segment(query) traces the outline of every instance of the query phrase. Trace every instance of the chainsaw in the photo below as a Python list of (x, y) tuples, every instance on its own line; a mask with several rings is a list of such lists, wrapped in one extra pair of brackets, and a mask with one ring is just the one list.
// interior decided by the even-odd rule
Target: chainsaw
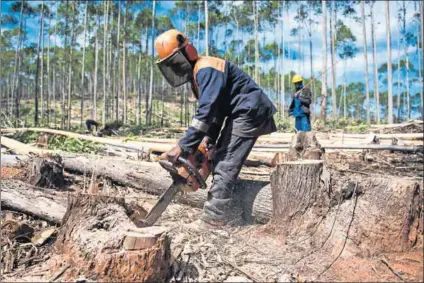
[(207, 151), (205, 145), (200, 145), (198, 149), (194, 154), (190, 155), (186, 158), (180, 156), (175, 164), (165, 160), (159, 161), (160, 165), (169, 172), (173, 180), (173, 182), (169, 188), (162, 194), (157, 202), (142, 221), (145, 227), (153, 225), (166, 209), (178, 192), (193, 192), (199, 189), (207, 189), (206, 180), (210, 174), (211, 168), (211, 154), (212, 150)]

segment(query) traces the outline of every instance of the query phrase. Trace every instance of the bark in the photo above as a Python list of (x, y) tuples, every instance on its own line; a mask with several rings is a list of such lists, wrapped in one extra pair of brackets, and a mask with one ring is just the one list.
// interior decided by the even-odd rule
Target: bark
[[(97, 95), (98, 75), (98, 55), (99, 49), (98, 36), (96, 32), (95, 37), (95, 59), (94, 74), (93, 93), (93, 99), (92, 104), (93, 102), (92, 111), (92, 116), (94, 120), (97, 120)], [(99, 23), (99, 15), (98, 17), (98, 25)]]
[(118, 13), (118, 19), (117, 34), (117, 38), (115, 60), (115, 71), (114, 69), (116, 79), (116, 83), (115, 112), (115, 120), (118, 121), (119, 119), (119, 110), (120, 104), (119, 91), (120, 87), (119, 76), (119, 72), (120, 52), (120, 22), (121, 8), (121, 4), (122, 3), (118, 2), (118, 8), (119, 6)]
[(123, 118), (124, 124), (127, 124), (127, 114), (128, 109), (127, 92), (127, 77), (126, 70), (127, 72), (126, 59), (126, 50), (127, 52), (126, 43), (127, 33), (126, 31), (127, 27), (128, 7), (128, 3), (125, 8), (124, 25), (124, 30), (122, 48), (122, 90), (124, 94), (124, 105)]
[(323, 44), (323, 49), (322, 54), (323, 54), (322, 83), (322, 90), (321, 111), (320, 109), (321, 114), (321, 118), (325, 121), (326, 119), (326, 115), (327, 93), (327, 72), (326, 74), (327, 68), (327, 30), (326, 9), (327, 3), (326, 1), (322, 1), (322, 35), (324, 46)]
[[(422, 80), (422, 75), (423, 69), (422, 62), (423, 45), (421, 45), (421, 51), (420, 53), (419, 42), (419, 36), (420, 32), (419, 30), (421, 26), (421, 35), (424, 33), (422, 32), (423, 26), (423, 17), (422, 2), (418, 2), (418, 5), (420, 16), (421, 21), (417, 21), (416, 29), (416, 33), (417, 47), (416, 47), (418, 62), (418, 72), (419, 80)], [(420, 88), (420, 105), (421, 119), (424, 119), (424, 101), (423, 88)], [(417, 2), (414, 2), (415, 8), (417, 10), (416, 6)]]
[(336, 45), (335, 47), (336, 42), (335, 19), (333, 19), (334, 14), (336, 14), (336, 2), (331, 2), (332, 8), (330, 8), (330, 26), (331, 50), (331, 64), (332, 86), (332, 117), (334, 120), (338, 117), (337, 113), (336, 88), (336, 80), (335, 59)]
[(21, 1), (20, 17), (19, 24), (18, 39), (18, 43), (16, 44), (13, 76), (12, 91), (12, 99), (13, 103), (11, 105), (11, 114), (15, 113), (15, 118), (19, 118), (19, 100), (18, 96), (19, 89), (18, 91), (19, 86), (18, 81), (18, 74), (20, 54), (20, 49), (22, 38), (21, 40), (22, 35), (23, 15), (24, 1)]
[(363, 40), (363, 44), (365, 67), (365, 78), (366, 98), (366, 104), (367, 122), (368, 126), (371, 122), (370, 113), (369, 91), (368, 65), (367, 52), (367, 43), (366, 28), (365, 9), (364, 5), (364, 1), (363, 0), (359, 3), (361, 3), (361, 12), (362, 22)]
[(277, 225), (281, 225), (287, 231), (293, 226), (287, 226), (296, 223), (295, 218), (307, 211), (315, 203), (319, 203), (325, 206), (329, 202), (327, 194), (323, 186), (320, 185), (321, 181), (321, 176), (323, 168), (323, 161), (317, 160), (303, 160), (288, 162), (278, 165), (271, 175), (271, 182), (273, 205), (273, 212), (272, 219)]
[(408, 119), (412, 118), (411, 117), (410, 100), (410, 96), (409, 75), (409, 62), (408, 47), (407, 40), (406, 35), (407, 37), (406, 24), (406, 1), (402, 1), (403, 9), (402, 26), (403, 24), (403, 37), (404, 55), (406, 59), (406, 76), (405, 80), (406, 90), (405, 96), (406, 96), (407, 110), (406, 114)]
[(35, 100), (34, 119), (34, 123), (36, 127), (38, 126), (39, 106), (39, 98), (38, 100), (39, 92), (39, 86), (40, 66), (40, 52), (41, 48), (42, 28), (42, 24), (43, 22), (44, 10), (42, 6), (40, 13), (40, 27), (38, 40), (37, 51), (36, 67), (35, 86), (35, 97), (34, 95)]
[[(65, 169), (70, 172), (89, 173), (94, 173), (103, 176), (119, 184), (132, 187), (154, 195), (160, 195), (172, 184), (172, 180), (169, 174), (156, 163), (141, 162), (121, 161), (102, 159), (101, 164), (95, 159), (81, 157), (69, 158), (64, 157), (64, 163)], [(236, 186), (235, 191), (236, 199), (243, 200), (242, 204), (245, 214), (245, 218), (250, 220), (254, 219), (260, 222), (266, 221), (271, 214), (272, 208), (268, 205), (270, 200), (270, 187), (265, 187), (266, 183), (262, 182), (246, 180), (238, 180)], [(199, 190), (189, 194), (185, 194), (177, 197), (178, 202), (190, 205), (196, 207), (202, 208), (207, 198), (207, 190)], [(211, 180), (207, 180), (208, 188), (211, 184)]]
[(45, 102), (44, 93), (44, 1), (43, 1), (41, 6), (43, 11), (42, 10), (41, 29), (41, 56), (40, 60), (41, 62), (40, 69), (41, 74), (40, 78), (41, 80), (40, 87), (40, 91), (41, 111), (41, 124), (43, 124), (44, 118), (44, 100)]
[(255, 48), (255, 63), (254, 76), (254, 80), (259, 83), (259, 50), (258, 31), (259, 22), (258, 15), (258, 6), (256, 2), (256, 0), (255, 0), (251, 3), (253, 3), (254, 21), (254, 28)]
[[(421, 217), (422, 209), (419, 202), (422, 192), (420, 185), (416, 182), (399, 178), (368, 177), (349, 175), (342, 175), (335, 171), (329, 171), (318, 161), (298, 161), (279, 164), (271, 176), (271, 184), (273, 192), (274, 206), (273, 223), (279, 228), (277, 232), (285, 234), (287, 242), (296, 242), (301, 243), (300, 249), (304, 249), (307, 253), (303, 258), (311, 254), (311, 247), (313, 253), (319, 252), (322, 259), (327, 255), (343, 252), (346, 243), (346, 253), (361, 255), (374, 256), (384, 252), (396, 252), (407, 251), (416, 245), (423, 226)], [(299, 242), (299, 234), (305, 240)]]
[(153, 92), (154, 76), (154, 72), (153, 72), (155, 56), (154, 57), (155, 52), (154, 45), (155, 20), (156, 1), (154, 0), (153, 0), (152, 15), (152, 27), (151, 31), (152, 35), (151, 47), (152, 51), (150, 67), (150, 80), (149, 91), (148, 102), (146, 106), (146, 123), (149, 125), (153, 124), (152, 123), (152, 108)]
[(388, 123), (393, 123), (393, 103), (392, 84), (393, 84), (392, 79), (392, 70), (391, 49), (391, 41), (390, 20), (390, 4), (388, 0), (386, 0), (385, 4), (386, 26), (386, 33), (387, 47), (388, 59), (387, 63), (388, 67)]
[(108, 19), (108, 14), (109, 2), (107, 1), (105, 2), (104, 3), (105, 7), (104, 8), (104, 28), (103, 49), (103, 75), (102, 73), (103, 81), (103, 101), (102, 122), (104, 126), (106, 123), (107, 100), (106, 91), (106, 71), (107, 51), (107, 40), (106, 42), (107, 36), (107, 31), (108, 25), (107, 27)]
[[(51, 41), (50, 34), (50, 30), (48, 33), (48, 39), (47, 58), (47, 112), (47, 124), (50, 124), (51, 112), (52, 109), (51, 104), (52, 96), (54, 92), (54, 90), (52, 93), (51, 82), (50, 63), (50, 39)], [(51, 19), (52, 17), (49, 10), (49, 27), (51, 27)], [(53, 106), (53, 110), (54, 112), (55, 105), (54, 103)]]
[(70, 59), (68, 63), (68, 87), (67, 108), (67, 128), (69, 131), (71, 127), (72, 111), (71, 107), (72, 107), (71, 101), (72, 95), (72, 76), (73, 68), (72, 70), (73, 60), (73, 49), (75, 29), (75, 14), (76, 2), (72, 2), (72, 25), (71, 30), (70, 51)]
[[(123, 250), (129, 230), (138, 230), (129, 217), (130, 211), (123, 198), (118, 198), (106, 196), (80, 194), (76, 196), (70, 194), (67, 210), (62, 222), (62, 226), (54, 246), (54, 252), (70, 264), (71, 270), (63, 279), (71, 281), (83, 272), (86, 278), (103, 281), (146, 282), (166, 281), (171, 258), (170, 245), (170, 240), (166, 234), (162, 235), (151, 247), (129, 251)], [(131, 236), (139, 234), (135, 231)]]
[(87, 28), (88, 8), (88, 0), (86, 0), (85, 14), (84, 21), (84, 28), (83, 57), (82, 62), (81, 79), (80, 94), (81, 92), (80, 110), (80, 114), (81, 116), (80, 121), (80, 125), (81, 129), (83, 127), (84, 113), (84, 104), (85, 94), (84, 90), (85, 70), (85, 52), (86, 48), (87, 32)]
[(32, 186), (17, 180), (10, 180), (2, 179), (1, 184), (2, 189), (1, 194), (1, 209), (10, 209), (32, 215), (59, 225), (66, 211), (66, 201), (65, 197), (50, 190), (35, 188)]
[(378, 69), (378, 65), (376, 51), (377, 50), (376, 43), (375, 30), (374, 9), (374, 2), (370, 2), (371, 29), (371, 34), (373, 53), (373, 63), (374, 85), (374, 94), (375, 106), (376, 120), (377, 124), (380, 124), (380, 109), (379, 90), (379, 86)]

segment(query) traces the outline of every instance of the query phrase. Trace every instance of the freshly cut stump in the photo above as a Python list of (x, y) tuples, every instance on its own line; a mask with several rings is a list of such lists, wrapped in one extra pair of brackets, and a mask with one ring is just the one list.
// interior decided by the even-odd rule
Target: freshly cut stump
[(272, 218), (273, 222), (282, 227), (289, 228), (289, 226), (294, 224), (294, 220), (304, 215), (307, 210), (315, 208), (318, 203), (319, 210), (321, 211), (320, 207), (325, 206), (329, 203), (329, 194), (325, 187), (321, 185), (321, 176), (323, 169), (323, 161), (317, 160), (300, 160), (288, 162), (278, 165), (271, 175), (271, 185), (273, 200), (273, 214)]
[[(75, 280), (80, 273), (92, 280), (114, 282), (164, 282), (167, 278), (171, 256), (170, 249), (170, 241), (167, 235), (157, 232), (157, 227), (144, 228), (141, 234), (129, 217), (131, 211), (125, 203), (123, 198), (115, 198), (106, 196), (86, 195), (70, 195), (67, 212), (64, 217), (61, 229), (55, 244), (55, 252), (71, 265), (70, 272), (65, 273), (65, 280)], [(128, 248), (128, 236), (131, 236), (133, 241), (143, 244), (133, 244)], [(150, 228), (153, 232), (149, 233)]]
[(272, 228), (285, 238), (286, 243), (293, 244), (305, 251), (305, 258), (312, 256), (334, 259), (338, 254), (343, 255), (374, 256), (386, 252), (403, 252), (419, 245), (422, 240), (423, 228), (423, 214), (422, 207), (423, 193), (422, 186), (416, 181), (395, 177), (346, 175), (336, 171), (328, 171), (321, 160), (299, 160), (278, 165), (271, 175), (271, 185), (273, 200)]

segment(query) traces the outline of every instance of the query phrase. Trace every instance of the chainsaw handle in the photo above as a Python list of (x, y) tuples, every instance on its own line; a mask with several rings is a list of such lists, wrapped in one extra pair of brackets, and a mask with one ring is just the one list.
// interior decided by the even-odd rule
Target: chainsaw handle
[(206, 189), (207, 187), (206, 183), (205, 182), (197, 169), (192, 163), (185, 158), (184, 158), (180, 156), (178, 157), (178, 161), (187, 166), (188, 170), (189, 168), (190, 173), (192, 173), (196, 179), (196, 181), (200, 184), (200, 188), (202, 189)]

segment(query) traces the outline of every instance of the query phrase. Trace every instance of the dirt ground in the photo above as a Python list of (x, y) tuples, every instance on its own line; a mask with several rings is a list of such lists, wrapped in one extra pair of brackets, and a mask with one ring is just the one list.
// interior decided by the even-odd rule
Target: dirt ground
[[(328, 247), (323, 244), (322, 249), (311, 250), (305, 241), (305, 237), (301, 235), (287, 239), (281, 237), (271, 224), (259, 225), (258, 224), (199, 232), (188, 229), (183, 225), (197, 219), (201, 213), (199, 209), (173, 202), (167, 209), (156, 225), (165, 226), (172, 240), (171, 249), (173, 257), (170, 272), (170, 282), (210, 282), (214, 281), (235, 282), (266, 282), (353, 281), (372, 282), (423, 281), (423, 243), (422, 237), (416, 247), (409, 252), (382, 254), (375, 257), (361, 257), (353, 254), (351, 247), (356, 243), (349, 243), (339, 258), (338, 252), (328, 255), (327, 250), (331, 248), (340, 252), (343, 240), (338, 247)], [(20, 223), (24, 222), (34, 228), (35, 233), (51, 228), (59, 229), (44, 221), (11, 211), (2, 211), (2, 264), (11, 266), (8, 270), (3, 268), (2, 281), (13, 282), (24, 282), (59, 281), (66, 275), (67, 269), (60, 274), (61, 269), (50, 270), (50, 266), (60, 266), (61, 259), (53, 255), (51, 247), (55, 239), (54, 232), (42, 245), (35, 245), (28, 241), (15, 239), (6, 233), (8, 222)], [(148, 195), (127, 187), (121, 187), (105, 182), (102, 187), (102, 193), (117, 196), (124, 196), (129, 201), (135, 200), (141, 206), (149, 208), (156, 202), (157, 196)], [(258, 179), (268, 179), (269, 168), (244, 168), (242, 175)], [(82, 176), (66, 174), (66, 177), (70, 183), (70, 189), (77, 193), (82, 191), (84, 180)], [(5, 169), (2, 173), (8, 173), (12, 178), (17, 172)], [(79, 282), (92, 281), (79, 274)]]

